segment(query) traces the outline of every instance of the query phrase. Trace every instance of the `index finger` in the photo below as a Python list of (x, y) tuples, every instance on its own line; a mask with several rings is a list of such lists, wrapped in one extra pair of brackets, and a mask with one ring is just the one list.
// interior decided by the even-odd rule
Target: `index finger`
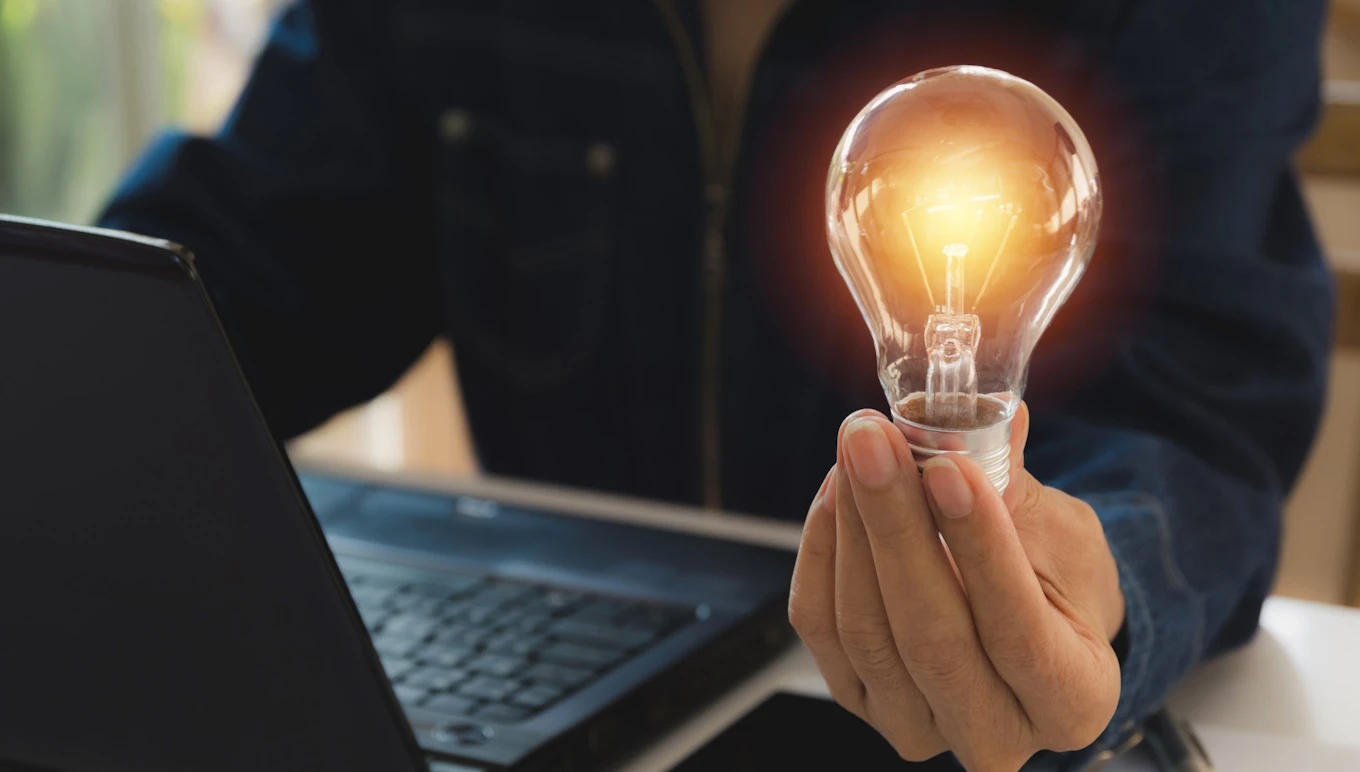
[[(843, 443), (852, 474), (854, 503), (868, 536), (872, 557), (892, 633), (907, 668), (938, 719), (941, 730), (955, 748), (987, 740), (966, 736), (975, 726), (997, 726), (995, 721), (976, 721), (978, 715), (992, 713), (1005, 705), (1005, 687), (982, 650), (964, 592), (957, 581), (924, 498), (912, 455), (900, 431), (881, 418), (858, 419), (848, 428)], [(874, 484), (872, 470), (876, 448), (888, 451), (898, 469), (884, 484)]]
[(965, 455), (949, 454), (930, 459), (923, 473), (936, 521), (956, 563), (968, 595), (979, 638), (997, 672), (1012, 687), (1031, 718), (1042, 719), (1049, 694), (1055, 652), (1059, 651), (1063, 626), (1055, 623), (1054, 611), (1025, 552), (1009, 512), (982, 469)]

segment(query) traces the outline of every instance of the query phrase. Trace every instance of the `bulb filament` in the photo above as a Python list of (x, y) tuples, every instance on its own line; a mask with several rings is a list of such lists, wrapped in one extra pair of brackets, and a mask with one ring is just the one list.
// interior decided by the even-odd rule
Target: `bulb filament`
[(976, 425), (977, 407), (977, 382), (975, 353), (980, 337), (980, 321), (976, 314), (964, 313), (965, 263), (968, 253), (968, 245), (955, 242), (946, 245), (942, 250), (946, 259), (945, 280), (945, 304), (936, 307), (937, 313), (929, 315), (925, 329), (925, 340), (928, 356), (926, 391), (926, 418), (931, 424), (945, 428), (964, 428)]
[[(978, 315), (969, 311), (966, 296), (966, 266), (973, 240), (983, 215), (979, 209), (967, 243), (958, 241), (945, 244), (941, 250), (944, 258), (944, 294), (942, 305), (936, 302), (910, 219), (904, 211), (902, 216), (930, 304), (937, 311), (928, 317), (925, 327), (925, 341), (927, 356), (925, 419), (932, 425), (944, 428), (970, 428), (977, 425), (977, 377), (976, 356), (981, 334), (981, 325)], [(1018, 218), (1013, 208), (1008, 206), (1002, 210), (1010, 212), (1009, 220), (971, 306), (975, 311), (991, 283), (996, 267), (1004, 252)], [(943, 208), (930, 207), (926, 212), (935, 212)]]

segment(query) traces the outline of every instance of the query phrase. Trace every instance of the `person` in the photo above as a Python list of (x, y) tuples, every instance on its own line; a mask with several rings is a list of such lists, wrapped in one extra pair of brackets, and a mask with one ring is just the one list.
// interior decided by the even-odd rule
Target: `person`
[[(163, 135), (137, 161), (100, 219), (105, 225), (171, 239), (189, 246), (269, 424), (286, 439), (387, 388), (438, 334), (452, 341), (479, 460), (491, 472), (776, 516), (807, 516), (789, 613), (840, 704), (872, 724), (908, 760), (950, 751), (967, 769), (1072, 768), (1123, 742), (1192, 666), (1251, 637), (1277, 561), (1282, 501), (1298, 474), (1320, 415), (1329, 347), (1330, 285), (1290, 161), (1318, 117), (1320, 0), (1265, 4), (1178, 0), (943, 4), (918, 2), (795, 0), (521, 3), (313, 0), (283, 10), (231, 115), (214, 137)], [(1106, 190), (1105, 222), (1089, 273), (1034, 355), (1028, 411), (1015, 417), (1010, 487), (999, 497), (966, 457), (940, 458), (918, 475), (901, 436), (879, 412), (872, 346), (825, 249), (821, 203), (828, 159), (848, 120), (881, 88), (920, 70), (956, 62), (989, 65), (1030, 79), (1069, 108), (1092, 140)]]

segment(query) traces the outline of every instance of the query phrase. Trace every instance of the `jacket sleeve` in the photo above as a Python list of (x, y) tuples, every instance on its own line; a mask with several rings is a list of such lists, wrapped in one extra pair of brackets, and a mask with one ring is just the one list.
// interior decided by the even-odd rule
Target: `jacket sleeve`
[(400, 111), (383, 89), (382, 35), (366, 34), (364, 24), (339, 0), (293, 3), (279, 17), (234, 109), (217, 135), (210, 138), (171, 133), (155, 139), (133, 166), (100, 219), (100, 225), (171, 239), (196, 253), (200, 273), (266, 417), (278, 437), (292, 437), (339, 410), (372, 397), (391, 384), (431, 341), (437, 328), (437, 298), (427, 217), (428, 197), (417, 201), (420, 137), (402, 137)]
[[(1292, 168), (1292, 155), (1311, 130), (1318, 111), (1318, 44), (1323, 8), (1321, 2), (1260, 3), (1134, 3), (1108, 56), (1115, 71), (1122, 72), (1142, 142), (1107, 141), (1101, 177), (1134, 179), (1153, 201), (1141, 223), (1116, 211), (1073, 312), (1082, 318), (1042, 344), (1033, 366), (1050, 393), (1067, 392), (1050, 406), (1036, 405), (1026, 464), (1043, 481), (1090, 502), (1104, 524), (1127, 604), (1121, 697), (1115, 718), (1096, 746), (1081, 754), (1035, 758), (1034, 766), (1074, 768), (1097, 749), (1118, 746), (1196, 663), (1250, 639), (1273, 581), (1281, 532), (1281, 509), (1311, 444), (1322, 407), (1330, 345), (1332, 289)], [(1101, 271), (1098, 260), (1123, 267)], [(1134, 205), (1128, 197), (1106, 206)]]

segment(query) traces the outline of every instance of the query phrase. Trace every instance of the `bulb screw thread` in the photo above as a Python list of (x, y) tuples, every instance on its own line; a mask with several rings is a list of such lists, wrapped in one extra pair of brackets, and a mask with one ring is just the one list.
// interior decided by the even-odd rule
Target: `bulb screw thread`
[(931, 458), (946, 453), (956, 453), (968, 456), (978, 464), (998, 493), (1004, 493), (1009, 484), (1010, 448), (1009, 443), (1011, 431), (1010, 419), (988, 426), (970, 430), (942, 429), (925, 426), (906, 420), (894, 412), (893, 422), (905, 436), (919, 469)]

